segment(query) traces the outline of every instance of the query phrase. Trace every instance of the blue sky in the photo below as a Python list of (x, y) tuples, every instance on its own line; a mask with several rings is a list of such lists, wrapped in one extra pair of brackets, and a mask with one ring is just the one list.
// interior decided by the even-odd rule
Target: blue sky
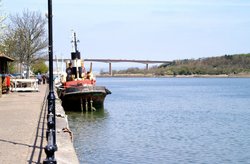
[[(84, 58), (104, 58), (127, 59), (164, 60), (186, 59), (215, 56), (219, 56), (227, 54), (246, 53), (250, 52), (250, 0), (125, 0), (88, 0), (53, 0), (54, 46), (54, 54), (61, 56), (68, 57), (71, 50), (71, 30), (76, 31), (80, 42), (78, 46)], [(41, 0), (18, 0), (14, 1), (8, 0), (2, 0), (2, 8), (8, 14), (20, 13), (25, 9), (40, 11), (44, 16), (47, 11), (47, 1)]]

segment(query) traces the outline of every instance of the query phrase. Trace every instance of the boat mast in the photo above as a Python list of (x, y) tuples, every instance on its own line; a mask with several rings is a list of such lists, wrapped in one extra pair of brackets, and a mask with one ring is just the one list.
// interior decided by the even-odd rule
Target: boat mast
[(78, 42), (80, 41), (76, 39), (76, 34), (77, 33), (73, 32), (72, 41), (71, 40), (72, 46), (72, 52), (78, 53), (76, 52), (78, 52), (77, 43)]
[(80, 41), (76, 39), (76, 34), (74, 31), (73, 35), (72, 46), (73, 51), (72, 49), (73, 52), (70, 54), (73, 54), (72, 59), (74, 64), (73, 68), (74, 66), (76, 70), (76, 79), (79, 79), (79, 68), (77, 68), (81, 66), (80, 60), (81, 62), (80, 57), (80, 53), (77, 48), (77, 42), (78, 42)]
[(74, 42), (75, 52), (79, 51), (78, 50), (77, 47), (76, 34), (74, 31)]

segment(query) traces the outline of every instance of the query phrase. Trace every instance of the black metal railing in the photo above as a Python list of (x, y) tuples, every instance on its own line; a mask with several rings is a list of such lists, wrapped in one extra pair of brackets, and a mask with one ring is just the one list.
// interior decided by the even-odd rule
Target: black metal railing
[(47, 123), (47, 129), (46, 134), (47, 144), (45, 148), (45, 152), (47, 156), (45, 160), (42, 162), (45, 164), (56, 164), (57, 162), (55, 158), (55, 151), (57, 151), (56, 138), (56, 127), (55, 108), (55, 97), (54, 93), (53, 76), (53, 36), (52, 29), (53, 31), (52, 24), (52, 0), (48, 0), (48, 28), (49, 42), (48, 46), (49, 56), (49, 93), (47, 98), (48, 102), (48, 106)]

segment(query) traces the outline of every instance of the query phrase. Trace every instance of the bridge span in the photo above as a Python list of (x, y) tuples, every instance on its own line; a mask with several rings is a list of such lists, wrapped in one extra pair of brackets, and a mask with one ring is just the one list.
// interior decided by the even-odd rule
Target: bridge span
[[(84, 59), (85, 62), (97, 62), (108, 63), (109, 65), (109, 73), (112, 77), (112, 63), (124, 62), (131, 63), (138, 63), (145, 64), (146, 66), (146, 70), (150, 69), (149, 68), (149, 64), (166, 64), (168, 65), (172, 63), (172, 61), (156, 60), (139, 60), (123, 59)], [(61, 61), (66, 62), (72, 60), (70, 59), (54, 59), (54, 61)]]

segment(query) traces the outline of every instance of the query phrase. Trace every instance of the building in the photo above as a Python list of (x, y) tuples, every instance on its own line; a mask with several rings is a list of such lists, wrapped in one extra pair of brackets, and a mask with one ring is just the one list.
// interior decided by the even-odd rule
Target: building
[(1, 53), (0, 54), (0, 98), (3, 92), (7, 92), (9, 91), (10, 83), (10, 77), (5, 74), (8, 74), (9, 73), (8, 66), (7, 62), (12, 62), (15, 60)]

